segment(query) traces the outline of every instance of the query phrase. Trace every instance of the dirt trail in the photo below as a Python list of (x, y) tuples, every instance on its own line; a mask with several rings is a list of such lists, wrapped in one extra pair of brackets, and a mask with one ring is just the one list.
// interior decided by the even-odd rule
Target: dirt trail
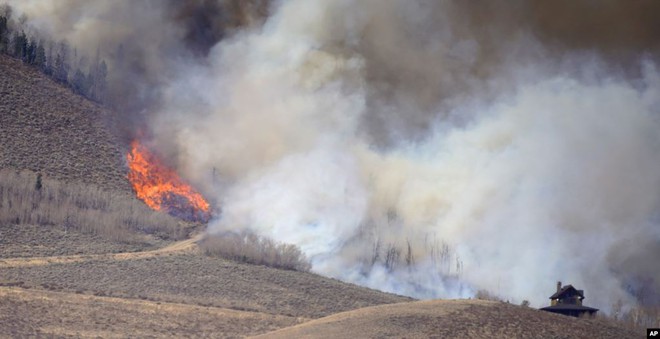
[(72, 263), (103, 259), (118, 260), (126, 260), (139, 259), (167, 255), (183, 252), (193, 252), (197, 250), (196, 242), (200, 240), (205, 234), (201, 233), (191, 238), (177, 242), (162, 248), (154, 250), (138, 252), (111, 253), (103, 254), (81, 255), (56, 256), (44, 257), (11, 258), (5, 259), (0, 259), (0, 268), (24, 267), (33, 266), (40, 266), (59, 263)]
[(0, 287), (0, 337), (83, 337), (96, 338), (100, 337), (115, 338), (138, 337), (230, 337), (235, 338), (265, 333), (281, 328), (296, 325), (309, 319), (264, 313), (170, 302), (132, 299), (63, 292), (16, 288), (17, 287)]

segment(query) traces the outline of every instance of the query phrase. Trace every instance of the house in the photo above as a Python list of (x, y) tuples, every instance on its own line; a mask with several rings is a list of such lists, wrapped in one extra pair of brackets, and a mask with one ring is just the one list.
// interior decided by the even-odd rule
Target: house
[(588, 307), (583, 305), (584, 291), (575, 289), (571, 284), (562, 287), (561, 282), (557, 282), (557, 291), (550, 297), (551, 301), (551, 305), (540, 309), (540, 310), (555, 313), (576, 317), (584, 315), (595, 315), (598, 309)]

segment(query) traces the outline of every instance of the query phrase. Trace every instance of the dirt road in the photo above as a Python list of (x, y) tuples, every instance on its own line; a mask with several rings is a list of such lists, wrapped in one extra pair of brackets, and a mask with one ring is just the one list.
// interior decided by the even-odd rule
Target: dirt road
[(173, 254), (183, 252), (193, 252), (198, 250), (196, 242), (200, 240), (205, 234), (201, 233), (193, 237), (182, 241), (176, 242), (168, 246), (154, 250), (139, 252), (110, 253), (106, 254), (82, 255), (55, 256), (0, 259), (0, 268), (5, 268), (47, 265), (57, 263), (71, 263), (102, 259), (121, 260), (126, 260), (146, 258)]

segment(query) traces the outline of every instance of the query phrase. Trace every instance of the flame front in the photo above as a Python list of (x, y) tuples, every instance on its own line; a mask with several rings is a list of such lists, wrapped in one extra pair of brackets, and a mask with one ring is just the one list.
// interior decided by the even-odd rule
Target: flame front
[(129, 170), (128, 177), (139, 199), (155, 210), (166, 210), (170, 213), (185, 217), (189, 219), (205, 219), (209, 211), (209, 205), (204, 198), (189, 185), (182, 180), (175, 171), (164, 165), (159, 159), (136, 140), (131, 143), (131, 151), (127, 154), (127, 158)]

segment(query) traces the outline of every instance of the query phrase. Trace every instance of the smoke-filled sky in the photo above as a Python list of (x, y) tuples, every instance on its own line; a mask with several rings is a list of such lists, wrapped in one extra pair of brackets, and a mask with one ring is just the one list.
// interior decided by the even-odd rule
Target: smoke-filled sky
[[(660, 304), (660, 138), (660, 74), (657, 65), (660, 49), (660, 1), (523, 1), (341, 0), (227, 1), (76, 1), (25, 0), (10, 2), (17, 10), (27, 13), (31, 27), (92, 53), (99, 48), (111, 64), (111, 73), (141, 89), (126, 97), (131, 116), (141, 111), (140, 119), (152, 137), (151, 144), (165, 155), (223, 211), (209, 226), (210, 233), (247, 230), (298, 246), (311, 258), (315, 272), (372, 287), (424, 298), (470, 297), (481, 288), (516, 302), (527, 299), (536, 307), (544, 306), (558, 279), (586, 291), (586, 305), (608, 309), (614, 302)], [(131, 67), (119, 66), (116, 50), (120, 43)], [(387, 254), (399, 250), (398, 260), (387, 260)]]

